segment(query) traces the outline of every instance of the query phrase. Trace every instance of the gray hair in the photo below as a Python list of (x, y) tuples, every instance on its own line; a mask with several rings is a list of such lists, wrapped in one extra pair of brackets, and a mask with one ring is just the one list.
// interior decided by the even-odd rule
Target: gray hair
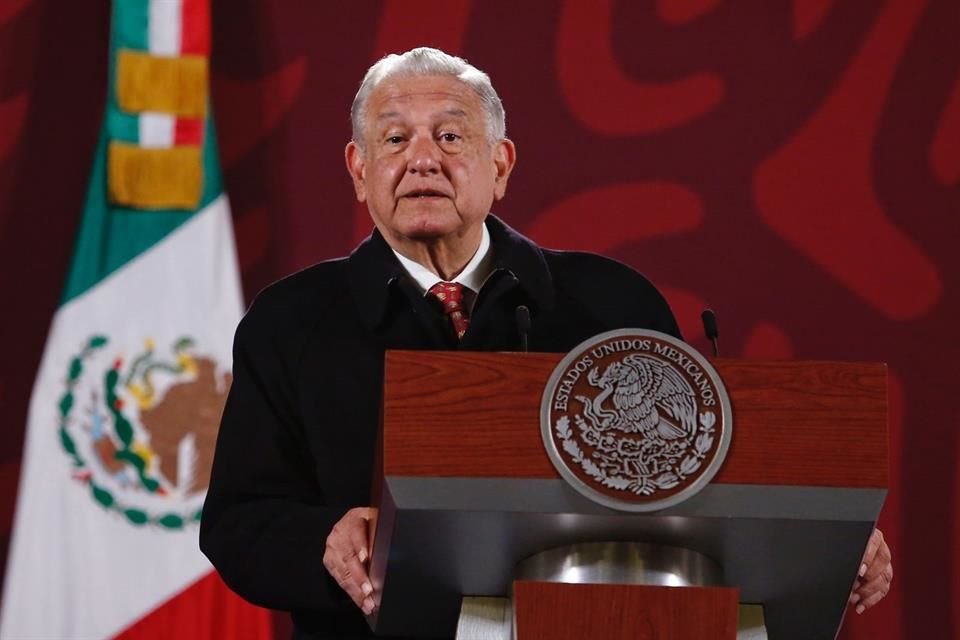
[(453, 76), (471, 88), (479, 97), (486, 113), (488, 138), (494, 143), (504, 139), (506, 134), (505, 113), (502, 103), (492, 84), (488, 75), (459, 57), (450, 55), (435, 48), (419, 47), (400, 54), (391, 54), (382, 58), (368, 69), (351, 106), (352, 140), (363, 149), (365, 140), (363, 136), (366, 114), (366, 104), (370, 94), (381, 81), (392, 76)]

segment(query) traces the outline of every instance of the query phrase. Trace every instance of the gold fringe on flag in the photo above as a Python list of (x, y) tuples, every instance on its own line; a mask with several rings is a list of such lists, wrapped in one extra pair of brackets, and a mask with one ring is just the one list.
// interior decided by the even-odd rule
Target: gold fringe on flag
[(207, 104), (208, 60), (202, 56), (161, 57), (134, 50), (122, 49), (118, 55), (116, 70), (116, 87), (118, 104), (122, 110), (132, 113), (147, 111), (163, 112), (179, 116), (198, 118), (205, 116)]
[(153, 209), (167, 208), (184, 209), (194, 209), (198, 207), (202, 193), (203, 178), (202, 171), (202, 149), (198, 146), (178, 146), (164, 149), (142, 148), (136, 145), (113, 141), (109, 144), (108, 157), (108, 192), (110, 201), (115, 204), (136, 208)]

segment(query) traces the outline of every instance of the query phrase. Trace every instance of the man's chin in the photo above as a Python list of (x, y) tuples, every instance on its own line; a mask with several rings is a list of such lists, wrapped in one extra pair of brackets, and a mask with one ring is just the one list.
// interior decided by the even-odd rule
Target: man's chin
[(431, 240), (455, 234), (462, 230), (464, 224), (458, 215), (452, 212), (417, 212), (411, 215), (404, 216), (404, 219), (398, 221), (398, 229), (403, 236), (415, 240)]

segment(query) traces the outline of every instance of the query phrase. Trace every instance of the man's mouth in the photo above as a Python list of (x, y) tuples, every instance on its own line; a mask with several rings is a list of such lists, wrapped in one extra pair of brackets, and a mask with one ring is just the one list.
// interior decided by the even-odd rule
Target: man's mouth
[(416, 198), (420, 199), (431, 198), (445, 198), (447, 197), (445, 193), (436, 190), (426, 189), (417, 189), (404, 194), (403, 198)]

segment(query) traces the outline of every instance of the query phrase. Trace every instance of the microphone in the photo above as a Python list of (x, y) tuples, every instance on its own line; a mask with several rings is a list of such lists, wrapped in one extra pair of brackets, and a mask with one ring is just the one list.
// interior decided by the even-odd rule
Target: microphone
[(705, 336), (711, 342), (713, 349), (713, 357), (719, 356), (718, 343), (719, 332), (718, 331), (716, 316), (712, 309), (705, 309), (701, 315)]
[(529, 352), (529, 334), (531, 326), (531, 318), (529, 308), (524, 305), (519, 305), (515, 311), (515, 317), (518, 330), (520, 337), (520, 352)]

